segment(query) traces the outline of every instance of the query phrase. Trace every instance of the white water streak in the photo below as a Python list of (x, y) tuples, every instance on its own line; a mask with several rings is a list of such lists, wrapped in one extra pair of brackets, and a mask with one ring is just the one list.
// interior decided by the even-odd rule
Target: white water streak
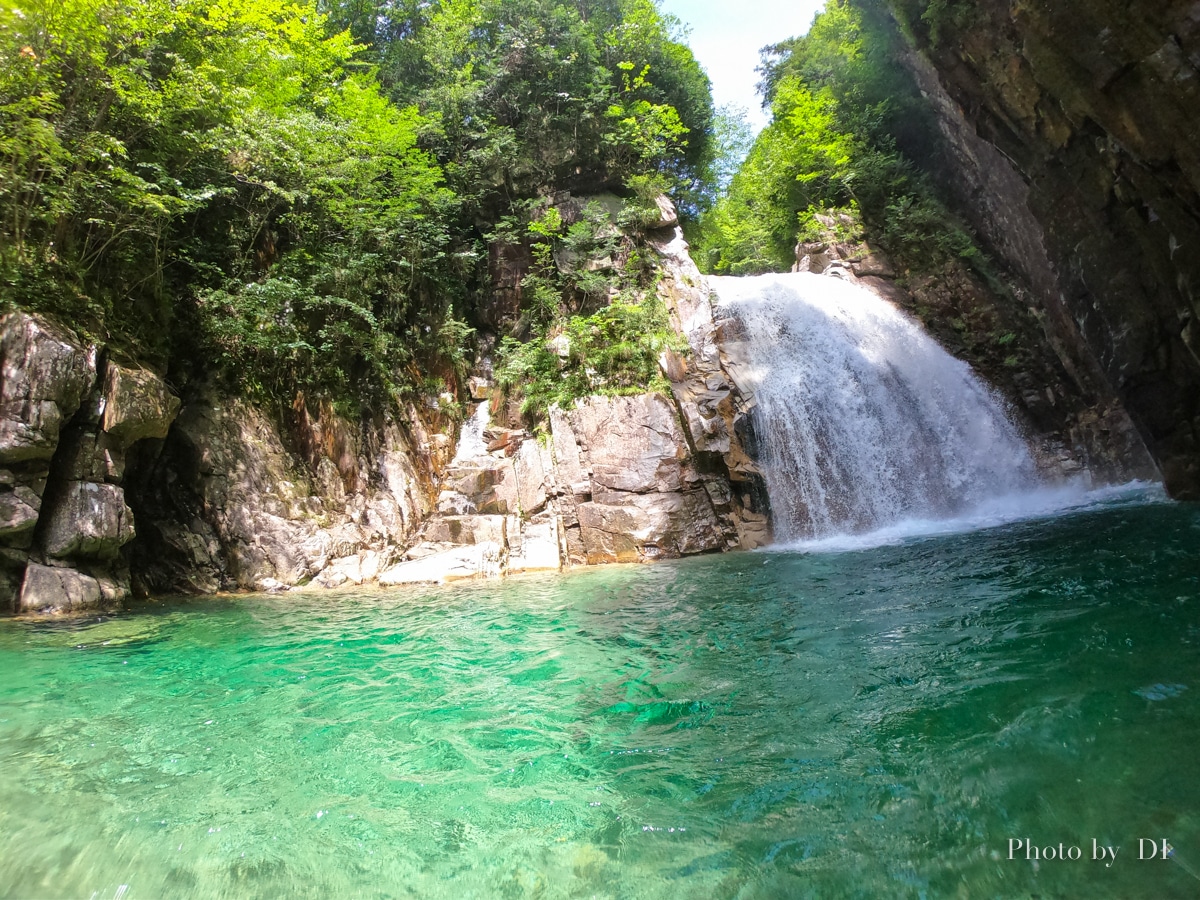
[(819, 553), (848, 552), (904, 543), (913, 540), (956, 534), (1097, 509), (1165, 503), (1168, 499), (1160, 483), (1140, 481), (1092, 488), (1082, 479), (1078, 482), (1044, 487), (1032, 491), (989, 498), (976, 507), (955, 518), (936, 520), (914, 518), (902, 520), (861, 534), (838, 534), (774, 545), (771, 550), (798, 551)]
[(452, 466), (466, 463), (473, 459), (487, 455), (487, 446), (484, 437), (484, 433), (489, 423), (489, 410), (487, 402), (481, 402), (471, 417), (463, 423), (460, 434), (455, 456), (452, 462)]

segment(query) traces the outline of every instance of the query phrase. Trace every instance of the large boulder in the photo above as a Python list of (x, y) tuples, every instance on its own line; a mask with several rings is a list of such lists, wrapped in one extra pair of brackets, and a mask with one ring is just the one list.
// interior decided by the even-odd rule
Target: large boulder
[(539, 445), (538, 440), (530, 439), (522, 442), (514, 460), (515, 473), (521, 514), (530, 517), (545, 508), (548, 498), (546, 487), (548, 463), (552, 464), (548, 450)]
[(644, 394), (630, 397), (594, 397), (571, 412), (569, 418), (576, 440), (587, 449), (594, 484), (604, 489), (637, 493), (680, 491), (684, 485), (683, 462), (688, 457), (688, 448), (673, 406), (665, 397), (657, 394)]
[[(188, 405), (180, 414), (149, 477), (137, 486), (140, 526), (145, 535), (135, 546), (134, 557), (142, 588), (152, 592), (205, 590), (210, 586), (270, 591), (311, 583), (325, 587), (371, 579), (405, 545), (429, 510), (429, 489), (419, 435), (410, 436), (394, 421), (363, 435), (363, 441), (311, 441), (314, 458), (303, 459), (290, 449), (279, 424), (246, 402), (211, 397)], [(308, 424), (320, 434), (351, 432), (348, 424), (327, 420), (333, 411), (321, 411), (321, 421)], [(369, 454), (357, 448), (369, 443)]]
[(180, 401), (169, 390), (161, 378), (147, 370), (126, 368), (110, 363), (106, 368), (103, 388), (104, 404), (102, 429), (123, 447), (145, 438), (164, 438), (179, 411)]
[(684, 492), (669, 492), (644, 494), (610, 493), (598, 495), (598, 500), (580, 504), (578, 514), (588, 564), (640, 561), (683, 556), (725, 549), (725, 542), (711, 505), (703, 489)]
[(75, 613), (111, 606), (119, 599), (101, 580), (68, 568), (53, 567), (30, 563), (26, 568), (17, 606), (17, 612), (37, 614)]
[(50, 459), (57, 447), (61, 428), (75, 412), (97, 376), (95, 348), (81, 348), (74, 339), (40, 319), (21, 312), (10, 312), (0, 318), (0, 464)]
[(519, 546), (513, 546), (510, 539), (510, 553), (508, 561), (508, 569), (509, 573), (559, 571), (562, 567), (561, 518), (555, 515), (543, 513), (528, 523), (519, 535)]
[(59, 559), (81, 558), (115, 559), (120, 549), (135, 536), (133, 514), (126, 504), (123, 490), (120, 486), (84, 481), (70, 481), (46, 499), (41, 536), (42, 547), (48, 556)]

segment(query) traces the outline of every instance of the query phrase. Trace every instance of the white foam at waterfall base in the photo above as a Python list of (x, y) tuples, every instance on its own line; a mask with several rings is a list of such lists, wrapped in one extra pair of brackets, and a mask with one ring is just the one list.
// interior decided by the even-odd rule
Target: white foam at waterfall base
[(746, 344), (737, 355), (750, 362), (737, 370), (738, 385), (754, 394), (758, 461), (766, 479), (776, 539), (783, 543), (869, 533), (903, 522), (952, 520), (985, 506), (992, 499), (1026, 494), (1039, 486), (1030, 452), (999, 400), (963, 362), (952, 357), (899, 309), (867, 289), (829, 276), (793, 274), (710, 279), (723, 309), (742, 323)]
[(953, 518), (936, 520), (915, 518), (902, 520), (864, 533), (842, 533), (773, 545), (769, 550), (820, 553), (848, 552), (967, 532), (1100, 509), (1170, 502), (1161, 484), (1143, 481), (1091, 488), (1085, 478), (1074, 482), (1043, 487), (1020, 493), (989, 498), (973, 509)]

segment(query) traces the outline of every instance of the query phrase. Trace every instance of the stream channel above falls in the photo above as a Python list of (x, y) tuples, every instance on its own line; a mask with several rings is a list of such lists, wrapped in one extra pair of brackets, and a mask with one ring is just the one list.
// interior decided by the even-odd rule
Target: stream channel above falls
[[(1194, 897), (1200, 894), (1200, 665), (1200, 509), (1164, 501), (1155, 487), (1094, 494), (1067, 512), (941, 528), (942, 534), (891, 534), (842, 546), (743, 553), (440, 588), (217, 598), (136, 606), (116, 616), (73, 621), (0, 621), (0, 830), (0, 898), (540, 897)], [(1010, 840), (1082, 850), (1079, 861), (1010, 859)], [(1139, 838), (1172, 844), (1172, 859), (1139, 860)], [(1093, 861), (1093, 843), (1118, 849), (1115, 864)]]

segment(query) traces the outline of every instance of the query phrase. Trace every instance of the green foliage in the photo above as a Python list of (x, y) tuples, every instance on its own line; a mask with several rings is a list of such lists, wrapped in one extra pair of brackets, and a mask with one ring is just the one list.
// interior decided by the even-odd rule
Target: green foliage
[[(651, 262), (615, 225), (637, 226), (656, 214), (652, 197), (673, 190), (693, 212), (711, 199), (713, 113), (708, 80), (680, 38), (679, 25), (649, 0), (148, 0), (20, 0), (0, 10), (0, 301), (57, 314), (78, 328), (140, 357), (171, 362), (173, 381), (213, 375), (241, 388), (287, 402), (297, 389), (365, 405), (438, 382), (453, 386), (465, 369), (474, 322), (486, 321), (488, 242), (527, 243), (535, 261), (525, 280), (521, 329), (538, 334), (644, 288)], [(618, 216), (594, 208), (567, 224), (549, 198), (564, 190), (585, 194), (603, 189), (631, 198)]]
[(790, 268), (796, 242), (818, 240), (824, 229), (815, 225), (814, 214), (855, 206), (868, 236), (912, 270), (932, 270), (950, 258), (964, 258), (980, 267), (984, 264), (968, 232), (947, 212), (928, 173), (939, 165), (940, 144), (925, 101), (896, 56), (899, 37), (879, 0), (830, 0), (807, 34), (769, 48), (764, 63), (762, 88), (772, 107), (772, 121), (756, 140), (728, 192), (702, 219), (696, 240), (697, 260), (704, 270), (724, 274), (745, 274)]
[(727, 105), (718, 109), (714, 122), (713, 144), (714, 148), (712, 164), (712, 181), (716, 190), (723, 193), (728, 190), (733, 178), (748, 155), (754, 143), (754, 134), (747, 120), (748, 113), (744, 108), (732, 105)]
[(461, 348), (436, 344), (437, 334), (462, 338), (462, 332), (442, 327), (451, 317), (444, 287), (462, 282), (446, 249), (448, 235), (442, 220), (456, 206), (438, 165), (418, 143), (431, 124), (414, 108), (398, 108), (385, 97), (371, 73), (355, 70), (357, 49), (347, 33), (333, 33), (309, 0), (143, 0), (32, 0), (0, 16), (0, 274), (8, 300), (59, 315), (88, 332), (161, 359), (174, 349), (217, 358), (232, 381), (284, 395), (301, 387), (369, 398), (412, 385), (413, 363), (453, 371)]
[(861, 241), (864, 236), (861, 220), (861, 213), (856, 202), (852, 202), (844, 208), (819, 208), (812, 206), (798, 214), (799, 231), (797, 239), (799, 243), (845, 242), (850, 243)]
[(934, 48), (943, 43), (948, 33), (960, 30), (970, 22), (975, 7), (967, 0), (892, 0), (891, 5), (901, 26), (916, 44), (927, 43)]
[(464, 199), (464, 213), (493, 222), (513, 211), (513, 205), (562, 189), (590, 193), (622, 187), (630, 177), (658, 173), (689, 210), (706, 190), (713, 118), (709, 81), (687, 47), (679, 41), (678, 23), (662, 14), (652, 0), (436, 0), (432, 2), (332, 2), (333, 20), (345, 23), (372, 48), (382, 78), (399, 101), (416, 103), (439, 120), (442, 130), (428, 141), (445, 165), (451, 188)]
[(962, 0), (930, 0), (921, 18), (927, 24), (931, 43), (936, 46), (941, 42), (944, 31), (948, 28), (961, 28), (970, 18), (972, 11), (972, 5)]
[(663, 302), (653, 294), (637, 303), (615, 302), (590, 316), (572, 316), (559, 323), (550, 334), (525, 343), (506, 337), (500, 346), (497, 379), (504, 391), (522, 396), (522, 412), (531, 423), (544, 423), (550, 406), (556, 404), (569, 409), (578, 399), (592, 395), (638, 394), (650, 390), (669, 390), (659, 368), (658, 356), (665, 350), (684, 352), (687, 343), (671, 328)]

